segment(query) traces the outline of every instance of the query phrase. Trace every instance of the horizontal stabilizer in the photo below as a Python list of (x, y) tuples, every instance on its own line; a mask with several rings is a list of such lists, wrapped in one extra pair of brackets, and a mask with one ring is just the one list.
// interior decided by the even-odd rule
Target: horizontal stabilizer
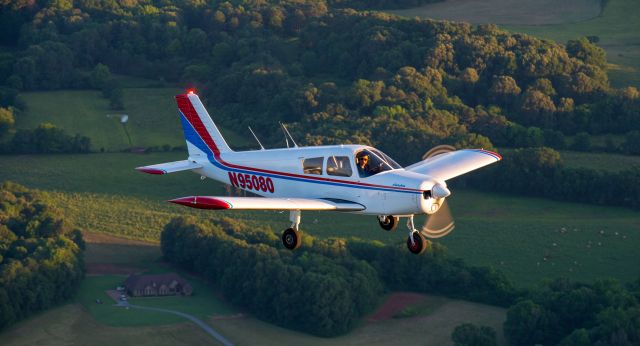
[(440, 180), (447, 180), (464, 174), (501, 160), (503, 158), (498, 154), (490, 151), (479, 149), (464, 149), (434, 156), (405, 168), (405, 170), (427, 175)]
[(188, 160), (181, 160), (183, 161), (178, 161), (147, 166), (137, 167), (136, 170), (146, 173), (159, 175), (189, 170), (197, 169), (203, 167), (202, 165)]
[(323, 210), (346, 211), (360, 211), (366, 209), (363, 205), (349, 201), (330, 199), (281, 198), (245, 197), (194, 196), (190, 196), (171, 200), (169, 202), (199, 209), (214, 209), (218, 210), (223, 209), (252, 210)]

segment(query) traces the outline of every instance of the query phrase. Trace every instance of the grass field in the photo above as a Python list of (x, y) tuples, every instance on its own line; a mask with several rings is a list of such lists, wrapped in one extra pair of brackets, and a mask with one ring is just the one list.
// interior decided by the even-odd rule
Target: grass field
[[(503, 195), (487, 194), (464, 190), (454, 190), (453, 196), (449, 199), (457, 224), (453, 233), (439, 241), (446, 245), (451, 253), (475, 265), (492, 266), (504, 272), (519, 285), (528, 286), (538, 283), (541, 279), (560, 276), (578, 280), (589, 281), (603, 277), (613, 277), (627, 282), (640, 276), (640, 269), (637, 265), (637, 248), (640, 243), (640, 218), (637, 211)], [(260, 211), (227, 213), (196, 210), (167, 204), (166, 199), (194, 194), (224, 194), (222, 185), (209, 180), (201, 181), (192, 173), (183, 173), (167, 176), (153, 176), (136, 173), (130, 169), (137, 162), (146, 163), (167, 161), (175, 157), (176, 153), (158, 153), (149, 155), (122, 154), (39, 156), (3, 156), (0, 168), (0, 180), (11, 179), (31, 187), (47, 190), (45, 196), (65, 211), (67, 217), (88, 230), (159, 242), (160, 232), (165, 223), (177, 215), (193, 215), (203, 218), (227, 216), (246, 221), (251, 225), (270, 228), (278, 232), (288, 225), (288, 215), (284, 213)], [(388, 233), (381, 230), (373, 217), (325, 212), (305, 212), (302, 219), (302, 230), (316, 237), (354, 237), (375, 239), (402, 247), (407, 235), (403, 226), (395, 233)], [(104, 164), (107, 172), (91, 170), (92, 165)], [(40, 167), (35, 173), (32, 167)]]
[(575, 22), (593, 18), (600, 14), (600, 0), (566, 0), (562, 1), (550, 0), (447, 0), (447, 1), (424, 5), (417, 8), (389, 11), (399, 15), (411, 17), (415, 16), (468, 22), (476, 24), (486, 23), (505, 24), (520, 24), (537, 25)]
[(347, 335), (330, 339), (315, 337), (271, 325), (255, 319), (232, 319), (215, 321), (215, 327), (237, 345), (284, 345), (393, 345), (399, 344), (408, 345), (451, 345), (451, 334), (455, 326), (466, 322), (493, 327), (497, 332), (499, 345), (506, 344), (502, 331), (502, 325), (506, 316), (504, 309), (484, 305), (446, 299), (446, 302), (429, 314), (403, 319), (393, 319), (372, 323), (366, 323)]
[(565, 167), (574, 168), (584, 168), (614, 172), (632, 168), (633, 167), (640, 167), (640, 156), (633, 156), (616, 154), (598, 153), (591, 153), (568, 151), (562, 151), (561, 154)]
[[(174, 146), (184, 146), (185, 144), (174, 96), (184, 91), (176, 88), (126, 88), (124, 92), (124, 110), (117, 111), (109, 110), (107, 100), (103, 98), (100, 91), (80, 90), (33, 92), (20, 94), (20, 98), (26, 105), (26, 111), (17, 120), (17, 128), (33, 128), (44, 122), (49, 122), (64, 129), (72, 135), (79, 133), (91, 138), (93, 150), (119, 151), (130, 147), (126, 134), (118, 116), (107, 117), (107, 115), (129, 114), (129, 120), (126, 125), (134, 147), (146, 147), (167, 145)], [(240, 136), (226, 129), (221, 129), (230, 145), (246, 146), (248, 136)], [(214, 110), (209, 110), (214, 117)], [(141, 81), (133, 81), (134, 85)]]
[(182, 323), (160, 326), (114, 327), (105, 325), (97, 321), (79, 304), (69, 304), (48, 310), (15, 325), (0, 334), (0, 344), (7, 346), (32, 345), (183, 345), (215, 345), (214, 340), (202, 330), (191, 323)]

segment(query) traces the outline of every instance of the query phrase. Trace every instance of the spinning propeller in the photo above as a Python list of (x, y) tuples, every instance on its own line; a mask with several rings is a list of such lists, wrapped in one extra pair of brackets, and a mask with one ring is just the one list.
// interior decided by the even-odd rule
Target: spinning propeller
[[(437, 183), (432, 189), (432, 197), (436, 199), (435, 203), (439, 205), (439, 210), (435, 213), (430, 215), (421, 229), (421, 233), (428, 238), (439, 238), (448, 235), (455, 227), (453, 218), (445, 198), (452, 194), (447, 188)], [(448, 145), (440, 145), (431, 149), (423, 156), (423, 160), (428, 160), (438, 155), (447, 153), (457, 150), (453, 147)]]

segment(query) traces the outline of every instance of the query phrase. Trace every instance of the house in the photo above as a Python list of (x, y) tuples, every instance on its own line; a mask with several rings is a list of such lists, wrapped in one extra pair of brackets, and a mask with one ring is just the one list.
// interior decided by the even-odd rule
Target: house
[(184, 279), (175, 273), (164, 273), (166, 274), (143, 275), (131, 275), (125, 280), (124, 285), (128, 294), (133, 297), (150, 296), (183, 295), (191, 295), (193, 291), (192, 286)]

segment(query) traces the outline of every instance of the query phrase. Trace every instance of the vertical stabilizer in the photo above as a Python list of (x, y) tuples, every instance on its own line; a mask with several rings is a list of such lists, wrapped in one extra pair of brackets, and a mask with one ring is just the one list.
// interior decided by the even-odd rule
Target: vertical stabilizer
[(176, 100), (181, 117), (184, 132), (190, 156), (196, 156), (202, 151), (209, 155), (217, 156), (221, 153), (230, 152), (232, 151), (224, 139), (199, 98), (195, 93), (191, 92), (187, 94), (176, 95)]

